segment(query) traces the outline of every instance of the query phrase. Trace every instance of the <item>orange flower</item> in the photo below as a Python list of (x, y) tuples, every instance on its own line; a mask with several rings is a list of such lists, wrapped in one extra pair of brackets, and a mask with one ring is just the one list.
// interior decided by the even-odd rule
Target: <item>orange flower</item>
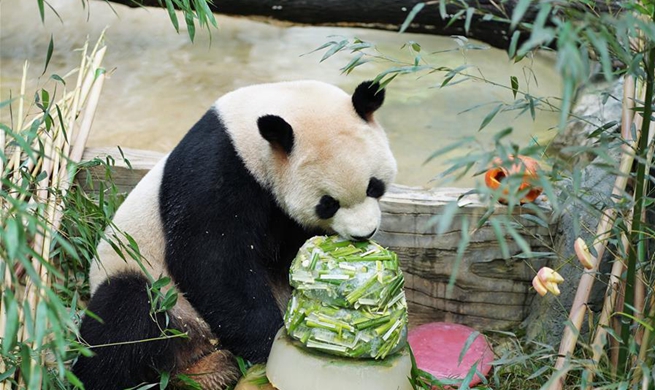
[[(533, 201), (542, 193), (542, 188), (533, 185), (538, 176), (539, 164), (535, 159), (525, 156), (520, 155), (516, 158), (520, 161), (511, 164), (513, 165), (508, 169), (502, 166), (503, 161), (499, 158), (495, 158), (492, 163), (492, 167), (485, 173), (485, 184), (490, 188), (495, 190), (501, 186), (504, 179), (511, 175), (523, 174), (522, 182), (519, 186), (518, 191), (522, 191), (528, 188), (528, 193), (519, 201), (522, 203), (528, 203)], [(503, 195), (508, 196), (508, 188), (503, 189)], [(501, 202), (505, 203), (508, 201), (504, 198), (499, 198)], [(514, 161), (515, 157), (510, 156), (508, 161)]]
[(557, 296), (560, 295), (560, 291), (558, 287), (558, 284), (562, 283), (564, 280), (562, 276), (552, 269), (547, 267), (542, 267), (532, 281), (533, 286), (539, 295), (544, 296), (547, 292), (551, 292), (552, 294)]

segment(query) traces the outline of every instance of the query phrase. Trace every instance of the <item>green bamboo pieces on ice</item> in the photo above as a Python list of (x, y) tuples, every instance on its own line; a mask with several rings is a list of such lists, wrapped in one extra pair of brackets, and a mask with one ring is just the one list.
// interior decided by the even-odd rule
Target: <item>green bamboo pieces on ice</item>
[(404, 280), (396, 254), (371, 241), (352, 242), (336, 236), (317, 236), (307, 241), (299, 251), (290, 268), (290, 283), (294, 290), (284, 318), (287, 333), (307, 347), (336, 355), (357, 358), (370, 358), (381, 359), (405, 346), (407, 330), (407, 307), (403, 288)]

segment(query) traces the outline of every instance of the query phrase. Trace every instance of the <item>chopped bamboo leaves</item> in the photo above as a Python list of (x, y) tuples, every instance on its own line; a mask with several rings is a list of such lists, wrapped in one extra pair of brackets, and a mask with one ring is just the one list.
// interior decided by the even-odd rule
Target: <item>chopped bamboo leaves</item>
[(351, 242), (337, 236), (318, 236), (307, 241), (293, 261), (290, 271), (290, 284), (295, 288), (284, 319), (287, 333), (307, 347), (340, 356), (382, 359), (389, 354), (397, 351), (404, 346), (407, 333), (407, 308), (403, 289), (404, 280), (398, 264), (397, 255), (373, 242)]

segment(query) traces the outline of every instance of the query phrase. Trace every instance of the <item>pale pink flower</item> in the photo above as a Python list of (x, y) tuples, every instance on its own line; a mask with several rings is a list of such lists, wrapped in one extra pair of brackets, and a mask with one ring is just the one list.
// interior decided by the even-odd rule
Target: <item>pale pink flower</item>
[(579, 260), (585, 269), (589, 270), (593, 269), (596, 263), (596, 259), (591, 253), (588, 247), (582, 238), (577, 238), (574, 244), (574, 249), (577, 256)]
[(532, 281), (533, 286), (539, 295), (544, 296), (547, 292), (551, 292), (552, 294), (557, 296), (560, 295), (560, 291), (558, 287), (558, 284), (562, 283), (564, 280), (562, 276), (552, 269), (547, 267), (542, 267)]

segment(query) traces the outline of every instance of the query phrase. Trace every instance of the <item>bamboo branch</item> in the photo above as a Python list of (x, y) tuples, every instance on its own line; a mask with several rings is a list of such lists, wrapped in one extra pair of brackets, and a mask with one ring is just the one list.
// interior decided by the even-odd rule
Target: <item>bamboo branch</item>
[[(614, 310), (616, 303), (621, 281), (621, 275), (625, 266), (621, 259), (617, 256), (613, 265), (608, 283), (606, 296), (600, 318), (596, 329), (596, 333), (592, 345), (593, 356), (592, 357), (593, 366), (596, 367), (603, 352), (606, 341), (607, 332), (606, 328), (609, 324), (610, 317)], [(621, 135), (623, 139), (629, 139), (634, 118), (635, 82), (634, 77), (630, 76), (626, 76), (624, 80), (622, 106), (621, 131)], [(628, 248), (629, 242), (627, 235), (623, 234), (622, 237), (623, 248)], [(593, 371), (589, 371), (587, 379), (590, 388), (594, 376)], [(629, 231), (631, 228), (631, 221), (626, 221)]]
[[(588, 367), (592, 369), (587, 372), (586, 382), (588, 385), (588, 390), (592, 388), (591, 384), (593, 380), (594, 376), (593, 368), (596, 368), (603, 353), (606, 342), (606, 337), (608, 333), (606, 329), (609, 325), (609, 321), (611, 316), (614, 311), (621, 284), (621, 275), (625, 267), (623, 260), (616, 255), (608, 283), (606, 297), (598, 323), (596, 327), (596, 331), (592, 346), (593, 355), (592, 362)], [(629, 244), (629, 240), (626, 234), (622, 234), (622, 244), (625, 249)]]
[[(611, 236), (611, 229), (617, 213), (616, 208), (609, 208), (604, 211), (597, 227), (594, 249), (596, 253), (593, 269), (583, 271), (569, 316), (570, 325), (565, 327), (555, 367), (555, 375), (564, 367), (567, 360), (571, 355), (576, 345), (579, 332), (583, 323), (586, 306), (596, 275), (607, 244)], [(624, 193), (634, 159), (634, 153), (639, 137), (638, 133), (637, 138), (623, 143), (619, 171), (612, 192), (611, 198), (615, 199)], [(562, 390), (567, 375), (563, 374), (549, 386), (549, 390)], [(622, 117), (622, 123), (626, 123)]]

